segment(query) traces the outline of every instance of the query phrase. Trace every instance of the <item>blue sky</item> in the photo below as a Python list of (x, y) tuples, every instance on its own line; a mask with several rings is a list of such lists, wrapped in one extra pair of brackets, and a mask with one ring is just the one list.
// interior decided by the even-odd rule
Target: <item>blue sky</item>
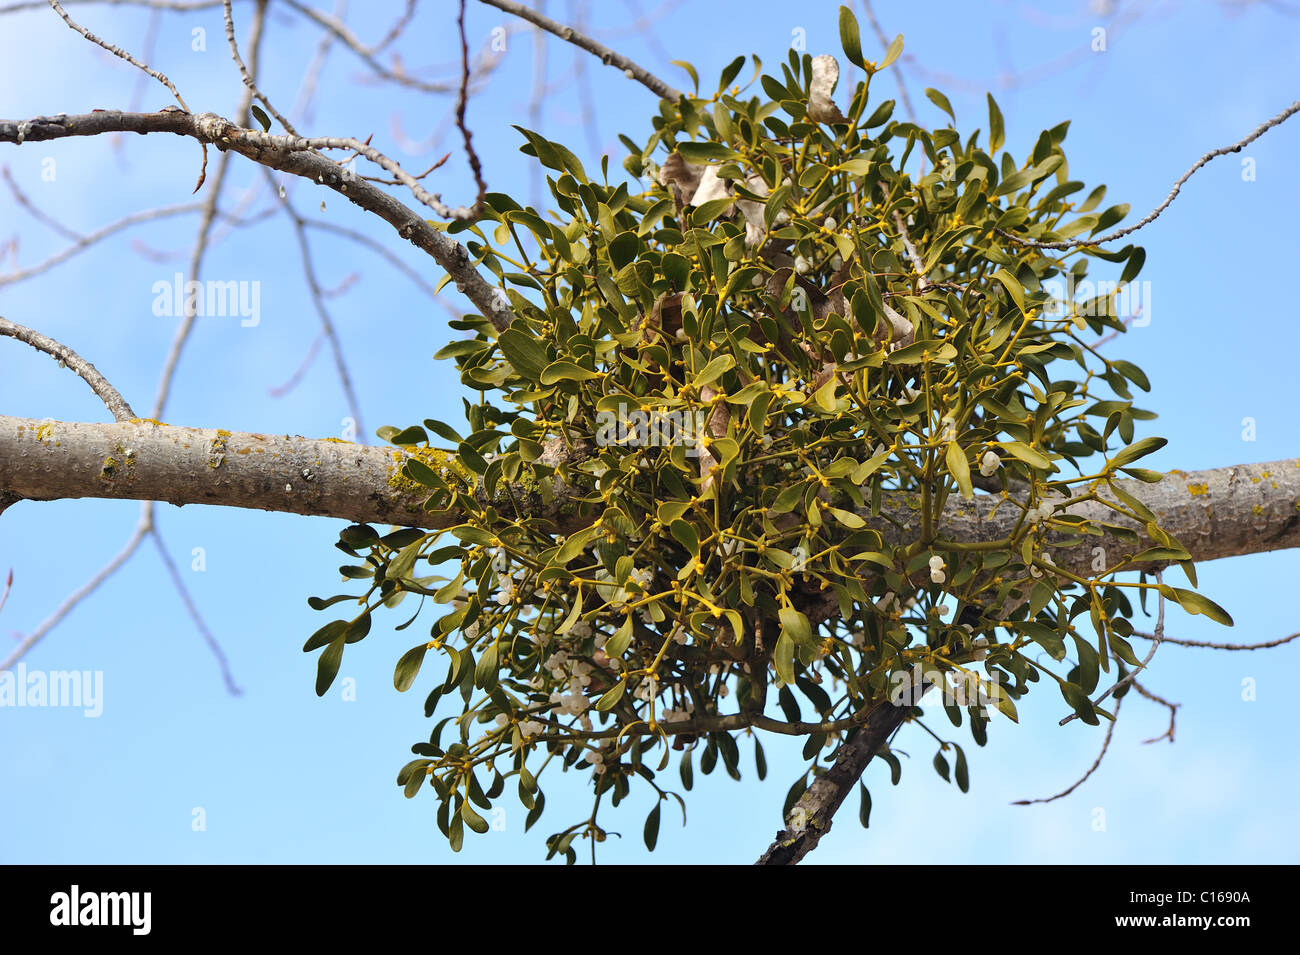
[[(406, 695), (392, 690), (392, 665), (416, 638), (392, 631), (396, 614), (346, 655), (342, 676), (355, 680), (356, 700), (313, 694), (315, 661), (300, 645), (328, 617), (307, 608), (306, 597), (337, 592), (337, 521), (162, 504), (158, 523), (205, 618), (225, 649), (244, 696), (232, 697), (149, 545), (26, 657), (29, 668), (104, 672), (104, 714), (94, 719), (68, 709), (0, 708), (0, 862), (538, 862), (544, 834), (586, 813), (587, 789), (576, 775), (550, 781), (546, 817), (526, 835), (522, 809), (505, 801), (504, 829), (470, 839), (455, 857), (436, 829), (430, 793), (405, 801), (393, 781), (412, 744), (429, 733), (421, 710), (431, 671)], [(1145, 685), (1180, 704), (1176, 745), (1140, 743), (1166, 729), (1165, 710), (1130, 696), (1103, 768), (1069, 799), (1025, 809), (1008, 803), (1062, 790), (1093, 762), (1102, 728), (1057, 725), (1062, 703), (1050, 692), (1029, 695), (1018, 726), (997, 722), (983, 751), (967, 743), (972, 789), (965, 796), (932, 772), (933, 741), (913, 728), (898, 743), (910, 756), (897, 789), (881, 765), (866, 773), (874, 802), (871, 829), (861, 830), (850, 805), (810, 861), (825, 863), (1180, 862), (1300, 862), (1292, 711), (1300, 645), (1249, 654), (1163, 648)], [(942, 123), (921, 89), (934, 85), (949, 95), (962, 130), (987, 126), (983, 91), (992, 89), (1007, 120), (1008, 148), (1021, 158), (1042, 129), (1068, 118), (1071, 174), (1144, 214), (1203, 151), (1234, 141), (1297, 98), (1300, 11), (1279, 3), (1119, 3), (1110, 17), (1086, 3), (879, 3), (875, 7), (886, 32), (905, 34), (909, 91), (924, 123)], [(1300, 133), (1296, 120), (1199, 172), (1166, 215), (1141, 233), (1152, 296), (1149, 324), (1106, 346), (1150, 375), (1151, 432), (1171, 439), (1149, 466), (1189, 470), (1300, 454), (1293, 376), (1300, 331), (1287, 312), (1300, 192), (1293, 170)], [(203, 319), (182, 361), (166, 422), (320, 436), (338, 435), (347, 412), (328, 353), (321, 352), (296, 390), (278, 399), (267, 394), (297, 369), (317, 330), (290, 227), (281, 219), (224, 235), (209, 257), (207, 277), (261, 281), (261, 323)], [(186, 251), (198, 222), (192, 215), (125, 232), (31, 282), (0, 287), (0, 314), (59, 338), (93, 361), (138, 409), (150, 405), (174, 323), (151, 313), (152, 286), (185, 266), (153, 254)], [(324, 287), (356, 277), (330, 304), (361, 398), (366, 429), (461, 415), (456, 380), (430, 356), (451, 338), (446, 312), (372, 253), (317, 232), (311, 238)], [(521, 30), (468, 110), (491, 188), (528, 197), (533, 181), (512, 122), (567, 143), (592, 170), (602, 149), (621, 162), (617, 133), (645, 138), (654, 97), (615, 71), (587, 61), (592, 121), (586, 126), (571, 47), (548, 42), (547, 75), (557, 86), (529, 119), (535, 45)], [(138, 210), (190, 201), (200, 153), (190, 140), (133, 137), (0, 147), (0, 163), (46, 213), (83, 232)], [(757, 52), (773, 69), (799, 35), (811, 53), (839, 53), (835, 3), (693, 2), (661, 7), (651, 29), (629, 30), (636, 3), (593, 3), (596, 35), (679, 86), (689, 82), (669, 59), (690, 60), (707, 85), (736, 54)], [(120, 549), (137, 521), (134, 502), (21, 503), (0, 516), (0, 574), (13, 567), (15, 586), (0, 615), (0, 656)], [(654, 855), (639, 840), (650, 797), (642, 793), (604, 823), (626, 835), (601, 847), (604, 862), (752, 862), (774, 833), (799, 749), (764, 740), (772, 771), (761, 785), (745, 752), (745, 782), (698, 775), (685, 830), (667, 812)], [(310, 133), (366, 137), (416, 171), (452, 152), (431, 179), (451, 202), (473, 195), (465, 164), (444, 120), (451, 100), (376, 87), (353, 54), (335, 49), (327, 64)], [(12, 80), (0, 87), (2, 118), (130, 106), (137, 74), (90, 46), (46, 10), (5, 18), (0, 53)], [(1168, 632), (1188, 638), (1261, 642), (1299, 629), (1292, 596), (1300, 560), (1294, 550), (1201, 565), (1201, 588), (1235, 615), (1235, 631), (1170, 609)], [(163, 18), (151, 62), (175, 81), (193, 109), (230, 114), (240, 94), (217, 9)], [(104, 412), (83, 384), (25, 346), (0, 340), (0, 407), (9, 415), (104, 421)], [(283, 13), (271, 20), (263, 87), (276, 103), (291, 104), (318, 34)], [(436, 266), (328, 191), (301, 182), (290, 195), (303, 213), (371, 233), (432, 282)], [(400, 49), (408, 69), (457, 62), (453, 3), (425, 4)], [(20, 233), (17, 262), (28, 267), (67, 244), (0, 192), (0, 244)], [(138, 51), (148, 18), (140, 10), (69, 7), (91, 30)], [(402, 4), (372, 2), (349, 23), (368, 42), (382, 35)], [(471, 2), (471, 43), (483, 43), (504, 17)], [(254, 166), (235, 161), (230, 195), (262, 181)], [(169, 94), (147, 83), (139, 108), (163, 107)], [(894, 96), (893, 76), (880, 76), (872, 99)], [(1105, 51), (1091, 51), (1094, 27), (1108, 28)], [(575, 5), (551, 2), (551, 16), (573, 18)], [(203, 548), (206, 570), (190, 570), (193, 548)], [(206, 31), (206, 52), (193, 50), (194, 29)], [(55, 160), (55, 181), (41, 180), (46, 158)]]

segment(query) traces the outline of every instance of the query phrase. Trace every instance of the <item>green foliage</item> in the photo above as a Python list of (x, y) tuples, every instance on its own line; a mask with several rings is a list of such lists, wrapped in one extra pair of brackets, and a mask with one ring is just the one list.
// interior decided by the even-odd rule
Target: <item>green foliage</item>
[[(826, 759), (905, 678), (965, 678), (980, 698), (944, 707), (983, 746), (987, 704), (1015, 719), (1015, 701), (1046, 673), (1085, 721), (1105, 714), (1088, 701), (1114, 656), (1134, 665), (1126, 588), (1157, 585), (1118, 578), (1128, 558), (1117, 554), (1089, 578), (1059, 569), (1042, 547), (1047, 532), (1073, 534), (1061, 547), (1085, 547), (1104, 525), (1056, 518), (1052, 503), (1088, 500), (1161, 439), (1133, 440), (1135, 422), (1155, 416), (1134, 406), (1127, 382), (1150, 387), (1138, 367), (1099, 355), (1088, 342), (1107, 329), (1122, 330), (1109, 295), (1052, 311), (1047, 280), (1082, 280), (1092, 259), (1121, 265), (1130, 282), (1144, 260), (1140, 248), (1045, 254), (1006, 237), (1057, 240), (1110, 226), (1128, 207), (1096, 212), (1104, 187), (1079, 204), (1062, 145), (1068, 123), (1045, 131), (1022, 160), (1003, 150), (1003, 116), (989, 97), (990, 141), (948, 127), (929, 131), (894, 117), (892, 101), (869, 105), (869, 84), (881, 65), (863, 61), (851, 13), (839, 22), (848, 57), (867, 71), (838, 123), (809, 116), (814, 60), (795, 54), (744, 92), (731, 86), (744, 61), (729, 65), (716, 95), (661, 104), (645, 143), (626, 138), (628, 180), (592, 179), (569, 150), (525, 129), (523, 150), (545, 167), (554, 209), (536, 210), (494, 193), (483, 221), (455, 225), (478, 267), (496, 276), (517, 317), (501, 334), (478, 315), (452, 323), (470, 336), (443, 349), (478, 402), (466, 402), (467, 436), (438, 421), (383, 434), (412, 453), (405, 476), (430, 490), (426, 509), (447, 531), (345, 529), (337, 546), (356, 560), (342, 575), (369, 583), (360, 617), (327, 625), (303, 649), (322, 649), (318, 693), (330, 685), (346, 645), (366, 635), (371, 611), (415, 594), (441, 608), (429, 635), (397, 662), (395, 686), (412, 687), (430, 650), (446, 664), (426, 703), (426, 716), (452, 706), (397, 779), (411, 797), (427, 778), (439, 802), (437, 823), (456, 850), (511, 780), (533, 826), (545, 806), (538, 778), (551, 766), (588, 773), (596, 802), (591, 815), (547, 838), (548, 857), (576, 858), (575, 838), (605, 839), (596, 810), (625, 800), (638, 780), (654, 800), (643, 838), (657, 844), (662, 800), (673, 793), (662, 775), (676, 749), (683, 789), (718, 766), (740, 779), (738, 737), (760, 730), (803, 736), (809, 761)], [(973, 497), (977, 481), (986, 494), (1017, 489), (1001, 506), (1024, 512), (1009, 538), (976, 547), (942, 539), (940, 516), (952, 496)], [(1114, 509), (1144, 522), (1172, 560), (1188, 556), (1134, 499)], [(1221, 609), (1189, 590), (1161, 589), (1190, 610), (1224, 620)], [(984, 609), (963, 626), (945, 615), (942, 605)], [(958, 786), (968, 787), (965, 753), (951, 742)], [(809, 784), (806, 772), (790, 791), (787, 810)], [(952, 774), (942, 750), (933, 763), (945, 780)], [(1070, 670), (1046, 670), (1038, 648)], [(948, 99), (931, 89), (928, 97), (951, 117)], [(895, 784), (902, 765), (886, 751)]]

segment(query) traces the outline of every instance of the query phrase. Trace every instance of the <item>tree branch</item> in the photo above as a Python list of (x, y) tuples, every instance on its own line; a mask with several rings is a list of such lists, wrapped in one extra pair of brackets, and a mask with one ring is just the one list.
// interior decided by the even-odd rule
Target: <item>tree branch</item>
[(1040, 249), (1060, 250), (1099, 245), (1134, 233), (1152, 222), (1166, 210), (1177, 197), (1182, 187), (1197, 171), (1216, 157), (1239, 151), (1269, 130), (1285, 121), (1300, 111), (1300, 101), (1295, 101), (1280, 113), (1262, 123), (1246, 137), (1232, 145), (1216, 148), (1204, 154), (1176, 181), (1167, 197), (1152, 211), (1132, 226), (1125, 227), (1103, 236), (1078, 240), (1046, 242), (1024, 239), (1002, 229), (993, 230), (999, 235), (1022, 246)]
[(222, 151), (230, 150), (264, 166), (295, 175), (329, 187), (345, 199), (388, 222), (400, 235), (433, 257), (452, 278), (458, 288), (499, 331), (505, 328), (514, 317), (504, 293), (487, 282), (474, 266), (467, 249), (397, 199), (316, 152), (317, 148), (353, 149), (395, 175), (420, 199), (440, 203), (394, 162), (354, 138), (305, 138), (273, 135), (241, 127), (213, 113), (190, 114), (171, 107), (155, 113), (126, 113), (118, 111), (99, 111), (88, 114), (44, 116), (22, 121), (0, 120), (0, 142), (23, 143), (118, 132), (169, 133), (212, 144)]
[[(423, 511), (423, 495), (398, 474), (406, 454), (399, 449), (370, 447), (340, 441), (180, 427), (139, 419), (121, 423), (55, 422), (0, 416), (0, 492), (31, 500), (92, 498), (166, 501), (177, 505), (203, 503), (435, 529), (457, 522), (457, 517)], [(1194, 560), (1200, 561), (1300, 547), (1300, 460), (1287, 460), (1187, 472), (1171, 472), (1160, 484), (1121, 480), (1119, 487), (1154, 512), (1164, 530), (1182, 541)], [(979, 494), (971, 501), (950, 498), (937, 528), (941, 538), (958, 546), (1004, 539), (1021, 517), (1021, 509), (998, 495)], [(1132, 528), (1141, 538), (1133, 543), (1115, 535), (1083, 538), (1083, 546), (1066, 547), (1063, 531), (1048, 534), (1056, 567), (1091, 576), (1094, 547), (1105, 547), (1112, 561), (1154, 546), (1141, 524), (1122, 518), (1095, 501), (1074, 504), (1061, 511)], [(907, 495), (887, 493), (882, 516), (861, 515), (892, 544), (912, 540), (917, 532), (906, 523), (914, 516)], [(516, 513), (510, 498), (535, 500), (538, 495), (517, 484), (493, 502), (504, 515)], [(559, 486), (552, 507), (527, 509), (527, 517), (556, 517), (569, 499)], [(1169, 561), (1131, 563), (1125, 570), (1157, 570)], [(558, 528), (562, 532), (587, 525), (576, 515)]]
[(664, 99), (673, 102), (679, 101), (684, 94), (633, 61), (570, 27), (557, 22), (515, 0), (479, 0), (481, 2), (528, 21), (538, 27), (597, 56), (604, 64), (614, 66)]
[(70, 348), (38, 332), (0, 317), (0, 335), (15, 338), (54, 358), (63, 366), (69, 367), (84, 380), (119, 422), (136, 418), (135, 414), (122, 396), (92, 364)]
[(175, 86), (165, 75), (137, 59), (126, 51), (102, 39), (71, 19), (57, 0), (48, 0), (49, 5), (63, 20), (73, 30), (110, 53), (124, 60), (163, 84), (173, 95), (183, 109), (188, 110), (188, 107)]
[(861, 776), (869, 762), (914, 710), (913, 706), (882, 702), (872, 713), (861, 729), (839, 748), (833, 764), (824, 774), (818, 777), (798, 801), (790, 816), (797, 816), (803, 821), (801, 826), (780, 831), (770, 846), (757, 861), (755, 865), (794, 865), (815, 848), (824, 834), (831, 828), (833, 816)]

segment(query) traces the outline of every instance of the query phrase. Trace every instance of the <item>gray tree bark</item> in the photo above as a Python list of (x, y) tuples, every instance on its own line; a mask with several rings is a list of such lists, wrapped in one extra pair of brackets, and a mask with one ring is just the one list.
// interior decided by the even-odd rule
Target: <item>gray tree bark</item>
[[(178, 505), (201, 503), (435, 529), (461, 522), (458, 515), (423, 510), (424, 494), (399, 475), (406, 452), (327, 439), (181, 427), (140, 419), (119, 423), (58, 422), (0, 416), (0, 495), (3, 501), (93, 498), (162, 501)], [(1300, 547), (1300, 458), (1195, 471), (1171, 471), (1157, 484), (1124, 479), (1116, 484), (1157, 516), (1161, 527), (1181, 541), (1195, 562)], [(1083, 538), (1083, 545), (1068, 547), (1065, 535), (1053, 532), (1047, 542), (1057, 567), (1089, 575), (1095, 546), (1105, 548), (1110, 560), (1155, 546), (1144, 527), (1095, 501), (1083, 501), (1058, 511), (1131, 528), (1140, 536), (1136, 544), (1113, 534)], [(1022, 510), (997, 494), (978, 494), (970, 502), (951, 497), (936, 530), (940, 539), (969, 545), (1008, 537)], [(893, 520), (861, 514), (890, 544), (910, 541), (911, 503), (906, 495), (886, 494), (882, 510)], [(552, 505), (539, 506), (537, 491), (515, 485), (513, 498), (530, 502), (528, 516), (556, 518), (561, 534), (587, 526), (590, 521), (564, 507), (567, 498), (561, 482)], [(496, 503), (502, 513), (512, 513), (511, 499), (504, 496)], [(1166, 562), (1132, 564), (1132, 569), (1155, 569)]]

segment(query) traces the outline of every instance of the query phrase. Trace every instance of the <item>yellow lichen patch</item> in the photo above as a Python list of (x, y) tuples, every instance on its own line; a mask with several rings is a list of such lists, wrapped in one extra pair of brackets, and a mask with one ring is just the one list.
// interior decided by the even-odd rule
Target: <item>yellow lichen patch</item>
[(130, 419), (129, 423), (134, 424), (144, 424), (146, 423), (162, 427), (166, 427), (165, 423), (153, 418), (136, 418)]
[(116, 458), (110, 455), (104, 459), (101, 469), (101, 477), (112, 480), (116, 475), (119, 464)]
[(477, 476), (454, 457), (446, 452), (434, 448), (407, 447), (405, 451), (395, 450), (389, 453), (393, 463), (389, 473), (388, 484), (395, 489), (412, 494), (427, 494), (430, 489), (408, 478), (403, 472), (403, 465), (408, 457), (417, 458), (432, 469), (444, 480), (452, 480), (458, 478), (467, 485), (476, 484)]
[(535, 474), (531, 468), (526, 467), (521, 469), (518, 477), (518, 482), (525, 492), (540, 494), (541, 490)]
[(54, 422), (42, 422), (36, 429), (37, 441), (45, 442), (54, 432)]
[(1260, 474), (1261, 479), (1266, 479), (1271, 477), (1271, 471), (1264, 471)]
[(1252, 507), (1252, 512), (1256, 515), (1263, 515), (1265, 512), (1264, 506), (1257, 504)]
[(1208, 493), (1208, 485), (1205, 483), (1188, 484), (1188, 490), (1191, 495), (1198, 496)]

